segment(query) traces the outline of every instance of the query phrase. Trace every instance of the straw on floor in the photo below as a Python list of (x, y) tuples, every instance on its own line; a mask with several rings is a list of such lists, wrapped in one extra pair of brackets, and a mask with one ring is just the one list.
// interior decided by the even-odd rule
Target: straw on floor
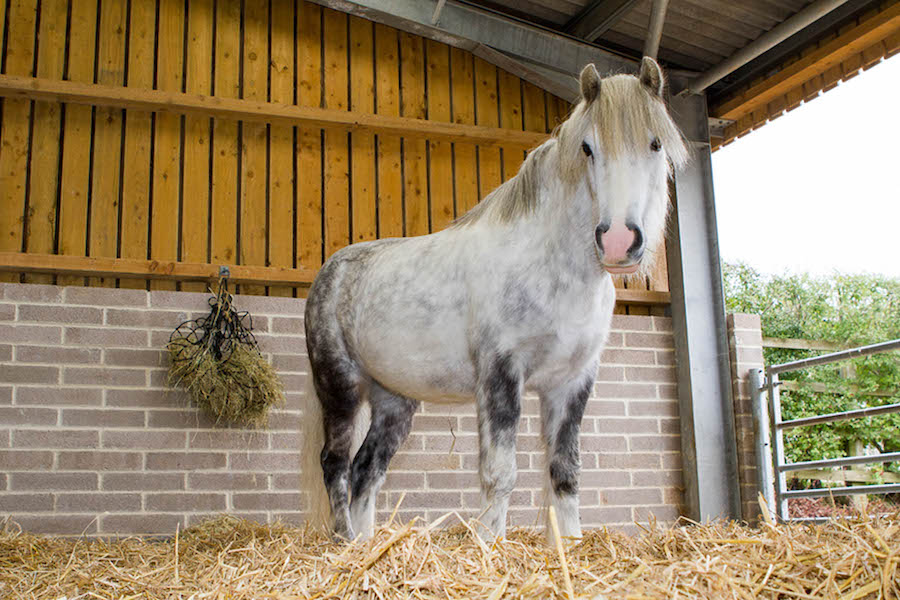
[(801, 598), (832, 598), (844, 600), (900, 598), (900, 513), (886, 517), (860, 517), (818, 525), (779, 525), (768, 523), (757, 529), (733, 524), (651, 526), (635, 538), (601, 529), (588, 531), (580, 543), (567, 547), (546, 544), (540, 534), (530, 529), (513, 529), (506, 539), (487, 547), (462, 524), (448, 527), (390, 523), (365, 543), (337, 545), (319, 533), (280, 525), (263, 526), (224, 515), (165, 539), (80, 540), (38, 537), (8, 528), (0, 534), (0, 597), (68, 600), (93, 598), (202, 599), (419, 598), (423, 599), (498, 598), (704, 598), (708, 599)]

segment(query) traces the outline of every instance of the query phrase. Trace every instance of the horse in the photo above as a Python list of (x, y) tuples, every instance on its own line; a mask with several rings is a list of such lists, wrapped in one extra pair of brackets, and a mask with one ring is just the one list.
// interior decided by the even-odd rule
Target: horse
[[(578, 501), (579, 429), (611, 323), (615, 299), (613, 276), (647, 272), (663, 236), (669, 203), (668, 178), (689, 159), (685, 142), (663, 103), (664, 75), (655, 60), (643, 58), (638, 75), (618, 74), (601, 79), (596, 67), (589, 63), (580, 74), (581, 101), (547, 141), (530, 152), (517, 173), (443, 231), (418, 237), (370, 241), (346, 246), (326, 261), (309, 289), (305, 311), (306, 340), (313, 388), (321, 411), (321, 469), (335, 536), (349, 540), (373, 535), (376, 499), (390, 461), (410, 432), (413, 416), (420, 402), (475, 402), (477, 415), (482, 503), (479, 534), (491, 539), (505, 535), (507, 507), (516, 479), (516, 434), (524, 391), (538, 394), (546, 453), (546, 490), (562, 536), (577, 538), (581, 535)], [(368, 404), (370, 424), (360, 447), (351, 454), (362, 405)]]

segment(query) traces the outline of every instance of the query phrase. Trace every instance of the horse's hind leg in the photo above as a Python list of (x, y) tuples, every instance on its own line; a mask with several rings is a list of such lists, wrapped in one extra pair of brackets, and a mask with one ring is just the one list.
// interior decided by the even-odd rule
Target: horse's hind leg
[(351, 471), (351, 500), (350, 515), (353, 529), (365, 538), (371, 537), (374, 532), (375, 511), (377, 495), (384, 481), (389, 462), (407, 437), (410, 431), (414, 412), (417, 408), (418, 402), (390, 392), (373, 381), (369, 389), (369, 401), (371, 408), (371, 424), (367, 435), (353, 461)]
[[(548, 493), (551, 506), (555, 509), (561, 536), (579, 538), (581, 534), (578, 495), (578, 482), (581, 464), (579, 438), (580, 426), (587, 401), (590, 395), (594, 379), (594, 371), (590, 370), (590, 375), (586, 375), (568, 384), (557, 389), (541, 393), (542, 429), (546, 447), (546, 459), (549, 481)], [(549, 540), (552, 536), (548, 522), (547, 535)]]

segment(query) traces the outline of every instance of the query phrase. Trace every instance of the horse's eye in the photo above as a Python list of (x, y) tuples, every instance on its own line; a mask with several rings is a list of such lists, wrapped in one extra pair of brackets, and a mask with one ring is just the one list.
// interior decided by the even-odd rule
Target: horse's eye
[(589, 145), (586, 141), (583, 141), (581, 146), (582, 150), (587, 157), (592, 157), (592, 151)]
[(658, 138), (654, 138), (651, 143), (650, 145), (650, 149), (654, 152), (658, 152), (661, 148), (661, 143), (659, 139)]

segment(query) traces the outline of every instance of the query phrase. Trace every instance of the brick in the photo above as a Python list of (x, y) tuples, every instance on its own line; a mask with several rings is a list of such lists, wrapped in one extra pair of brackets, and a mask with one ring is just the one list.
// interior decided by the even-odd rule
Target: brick
[(0, 284), (0, 296), (6, 300), (15, 302), (26, 301), (30, 301), (48, 303), (60, 302), (62, 298), (62, 288), (57, 286), (37, 284)]
[(675, 369), (670, 367), (646, 366), (648, 367), (631, 366), (633, 367), (625, 367), (625, 377), (628, 381), (643, 382), (671, 383), (675, 383)]
[(10, 386), (0, 386), (0, 405), (8, 405), (12, 404), (12, 396), (13, 388)]
[(626, 333), (624, 342), (626, 348), (649, 348), (672, 349), (674, 344), (673, 335), (665, 333)]
[(29, 365), (7, 364), (0, 364), (0, 381), (7, 383), (41, 384), (39, 383), (56, 384), (59, 380), (59, 371), (58, 367)]
[(297, 450), (301, 448), (302, 437), (299, 432), (292, 432), (288, 433), (274, 433), (270, 434), (271, 444), (271, 449), (276, 450)]
[(10, 490), (39, 490), (43, 491), (78, 490), (98, 490), (98, 475), (94, 473), (28, 472), (12, 472), (10, 476)]
[(653, 317), (654, 329), (655, 331), (664, 332), (673, 332), (672, 317)]
[[(276, 490), (285, 490), (298, 491), (302, 493), (300, 482), (300, 478), (297, 473), (292, 474), (288, 473), (282, 473), (280, 474), (275, 474), (271, 476), (271, 489)], [(388, 480), (391, 479), (389, 470), (388, 475)], [(422, 476), (422, 481), (424, 481), (424, 476)], [(402, 475), (411, 475), (409, 474), (399, 474)]]
[[(511, 506), (533, 506), (531, 490), (515, 489), (511, 492), (509, 501)], [(483, 506), (480, 490), (479, 492), (462, 492), (463, 501), (461, 507), (481, 509)], [(439, 508), (452, 509), (457, 507), (450, 505), (436, 504), (433, 508)], [(422, 493), (431, 495), (437, 493), (428, 491)]]
[[(159, 309), (163, 309), (167, 308), (188, 311), (199, 311), (204, 313), (208, 313), (210, 308), (208, 302), (209, 294), (204, 293), (184, 292), (166, 291), (153, 291), (149, 293), (149, 307)], [(240, 310), (249, 310), (235, 301), (240, 296), (235, 296), (235, 300), (234, 305)]]
[(147, 382), (146, 371), (139, 369), (93, 367), (65, 367), (63, 374), (63, 382), (70, 385), (89, 384), (117, 387), (144, 387)]
[(296, 372), (309, 373), (310, 370), (308, 358), (303, 354), (273, 354), (271, 361), (273, 367), (280, 373)]
[(66, 406), (99, 406), (102, 402), (102, 390), (98, 388), (81, 388), (71, 387), (59, 388), (37, 387), (19, 387), (15, 391), (15, 401), (17, 405)]
[(653, 453), (629, 453), (625, 454), (597, 454), (597, 466), (601, 469), (659, 469), (661, 464), (661, 458), (659, 454)]
[(151, 329), (164, 329), (170, 332), (182, 323), (190, 319), (189, 313), (184, 310), (177, 311), (173, 310), (148, 310), (139, 308), (135, 309), (119, 309), (109, 308), (106, 312), (106, 325), (136, 327)]
[(58, 420), (58, 411), (53, 409), (37, 408), (0, 407), (0, 422), (7, 426), (21, 426), (25, 425), (40, 426), (49, 426), (56, 425)]
[(35, 346), (19, 345), (16, 349), (16, 361), (22, 363), (42, 363), (59, 364), (63, 363), (78, 364), (91, 364), (100, 362), (101, 353), (99, 349), (59, 347), (55, 346)]
[(580, 443), (582, 452), (600, 452), (604, 453), (611, 452), (625, 452), (627, 449), (626, 437), (622, 436), (600, 435), (587, 435), (581, 436)]
[(102, 435), (102, 447), (107, 448), (140, 449), (179, 449), (185, 447), (186, 436), (185, 432), (143, 431), (125, 431), (103, 430)]
[(299, 493), (233, 493), (233, 504), (235, 509), (240, 510), (298, 510), (301, 506), (301, 497)]
[(143, 463), (143, 455), (139, 453), (92, 451), (70, 451), (58, 453), (58, 469), (66, 471), (126, 471), (141, 470)]
[(62, 426), (91, 427), (101, 428), (114, 427), (125, 427), (144, 428), (145, 419), (143, 411), (105, 409), (63, 409), (62, 414)]
[(48, 512), (54, 510), (54, 500), (52, 495), (48, 493), (40, 494), (17, 494), (0, 494), (0, 512), (12, 513), (14, 515), (17, 513)]
[(256, 336), (261, 353), (297, 353), (302, 350), (305, 351), (306, 347), (304, 338), (299, 336), (289, 335), (281, 335), (261, 334)]
[(6, 344), (0, 344), (0, 362), (12, 362), (12, 345)]
[(631, 523), (631, 510), (626, 507), (588, 507), (581, 509), (580, 514), (583, 526), (596, 527), (617, 523)]
[(14, 304), (8, 303), (0, 303), (0, 321), (11, 321), (15, 320), (16, 308)]
[(642, 505), (650, 505), (662, 503), (662, 495), (659, 489), (655, 488), (627, 488), (623, 489), (608, 489), (601, 492), (603, 498), (606, 503), (612, 505), (623, 505), (627, 506)]
[(391, 462), (391, 468), (398, 471), (414, 471), (418, 472), (443, 469), (459, 469), (461, 465), (461, 455), (457, 454), (437, 453), (398, 453)]
[(657, 398), (657, 390), (656, 385), (640, 383), (622, 383), (612, 384), (596, 383), (594, 386), (594, 396), (599, 398), (618, 399), (630, 399)]
[(120, 473), (103, 473), (101, 477), (101, 489), (105, 491), (156, 491), (165, 490), (176, 491), (185, 489), (185, 475), (180, 473), (176, 474)]
[(430, 472), (425, 475), (428, 489), (444, 489), (455, 490), (480, 489), (480, 482), (478, 474), (473, 472), (466, 473), (462, 472)]
[(106, 349), (103, 353), (103, 362), (108, 365), (118, 366), (141, 367), (168, 367), (166, 355), (164, 351), (152, 349), (147, 350), (139, 349)]
[(630, 401), (628, 404), (628, 414), (631, 416), (646, 416), (669, 417), (674, 417), (678, 416), (678, 406), (676, 402), (670, 401)]
[(635, 486), (650, 486), (663, 487), (665, 486), (678, 487), (683, 487), (683, 475), (681, 470), (668, 470), (666, 471), (634, 471), (632, 474), (632, 481)]
[(612, 329), (619, 331), (627, 330), (630, 331), (649, 331), (653, 329), (653, 319), (647, 316), (635, 315), (614, 315), (612, 322)]
[(658, 384), (657, 387), (657, 395), (659, 399), (666, 400), (677, 401), (678, 397), (678, 392), (676, 384)]
[(739, 346), (733, 354), (734, 359), (738, 361), (742, 365), (746, 367), (743, 370), (745, 373), (748, 365), (755, 367), (762, 367), (764, 364), (764, 359), (762, 347), (747, 347)]
[(236, 295), (234, 298), (234, 305), (240, 310), (246, 310), (253, 314), (263, 315), (263, 314), (291, 316), (296, 315), (302, 316), (305, 311), (305, 300), (286, 297), (264, 296), (256, 296)]
[(385, 490), (422, 490), (425, 486), (425, 474), (421, 473), (399, 472), (389, 469), (386, 477), (385, 486)]
[[(191, 432), (188, 438), (188, 445), (190, 449), (224, 449), (248, 451), (253, 450), (264, 450), (268, 448), (270, 434), (253, 430), (249, 431), (243, 430), (228, 430), (219, 429), (211, 431), (205, 431)], [(301, 446), (297, 445), (290, 448), (296, 451)]]
[(67, 512), (78, 513), (89, 512), (93, 513), (102, 512), (139, 512), (141, 508), (141, 494), (127, 493), (81, 493), (67, 494), (58, 494), (56, 512)]
[[(257, 490), (266, 489), (269, 477), (265, 474), (216, 472), (217, 473), (187, 473), (187, 490), (202, 490), (217, 491), (228, 490)], [(292, 489), (296, 489), (299, 484), (299, 474), (294, 474), (287, 476), (293, 483)]]
[[(474, 453), (478, 452), (478, 435), (470, 435), (456, 434), (455, 438), (448, 434), (436, 434), (432, 433), (427, 435), (419, 434), (411, 435), (409, 441), (411, 445), (406, 447), (407, 450), (418, 448), (424, 449), (426, 452), (439, 453), (450, 453), (451, 450), (456, 453)], [(518, 442), (519, 448), (525, 448), (522, 445), (522, 437), (520, 436)], [(423, 442), (418, 445), (417, 442)]]
[(216, 425), (215, 420), (203, 412), (196, 410), (187, 409), (189, 410), (153, 410), (148, 412), (147, 419), (147, 426), (151, 428), (190, 429), (213, 429)]
[(90, 287), (65, 287), (65, 301), (69, 304), (104, 306), (147, 306), (147, 292), (143, 290)]
[(657, 433), (659, 430), (659, 424), (657, 419), (653, 418), (612, 418), (602, 419), (598, 418), (596, 421), (596, 429), (598, 433), (620, 433), (624, 434), (637, 433)]
[(441, 491), (425, 491), (421, 492), (390, 492), (388, 499), (389, 506), (396, 506), (403, 495), (403, 502), (401, 506), (405, 509), (436, 508), (445, 509), (455, 509), (462, 506), (462, 496), (461, 492)]
[(761, 328), (761, 319), (759, 315), (753, 314), (733, 313), (728, 315), (727, 316), (727, 327), (735, 329), (756, 330)]
[(231, 452), (229, 456), (229, 470), (266, 472), (279, 471), (290, 471), (299, 473), (300, 467), (300, 455), (295, 453), (252, 452)]
[(599, 490), (615, 487), (624, 487), (631, 484), (631, 477), (628, 471), (602, 470), (590, 470), (581, 472), (580, 481), (580, 487), (584, 489), (590, 489)]
[(655, 506), (633, 507), (633, 520), (637, 522), (648, 522), (652, 519), (662, 523), (669, 523), (678, 519), (681, 515), (677, 506), (667, 505), (659, 505)]
[(274, 317), (271, 319), (270, 332), (278, 334), (289, 334), (302, 336), (305, 335), (304, 320), (302, 317)]
[(45, 324), (51, 323), (74, 324), (103, 324), (103, 310), (98, 308), (64, 305), (33, 305), (21, 304), (19, 308), (18, 322), (35, 322)]
[(624, 341), (624, 334), (620, 332), (612, 332), (607, 336), (607, 341), (605, 347), (610, 348), (614, 348), (623, 347)]
[(148, 408), (168, 408), (184, 406), (188, 403), (187, 395), (182, 392), (163, 390), (129, 389), (109, 389), (106, 393), (106, 405), (113, 407)]
[(184, 516), (176, 514), (125, 514), (121, 515), (100, 515), (98, 533), (109, 534), (132, 535), (159, 535), (174, 536), (177, 528), (184, 529)]
[(99, 447), (99, 432), (93, 431), (57, 429), (47, 431), (35, 430), (16, 430), (13, 434), (13, 443), (15, 447), (20, 448), (67, 449), (87, 449)]
[(52, 468), (54, 459), (53, 452), (49, 451), (38, 451), (13, 449), (11, 450), (0, 450), (0, 471), (48, 470)]
[(674, 351), (664, 350), (655, 350), (655, 356), (656, 364), (660, 366), (675, 367), (675, 356)]
[(588, 400), (584, 415), (590, 417), (600, 417), (621, 416), (625, 416), (625, 403), (620, 401), (606, 400), (598, 399), (593, 397)]
[(269, 413), (267, 429), (271, 431), (298, 431), (301, 427), (301, 417), (299, 413), (295, 413), (277, 410), (274, 410)]
[(639, 350), (611, 348), (604, 351), (601, 356), (601, 364), (608, 365), (616, 364), (621, 365), (651, 365), (655, 363), (655, 354), (653, 350)]
[(601, 382), (617, 382), (624, 381), (625, 377), (625, 371), (623, 367), (613, 366), (600, 366), (597, 371), (596, 377), (596, 381)]
[(680, 434), (680, 418), (664, 418), (660, 420), (660, 432), (664, 434)]
[(108, 347), (146, 347), (148, 338), (147, 330), (135, 329), (111, 328), (67, 327), (64, 334), (65, 344), (71, 344)]
[(24, 531), (34, 534), (59, 535), (71, 535), (76, 536), (97, 534), (97, 523), (94, 515), (34, 515), (16, 514), (14, 520)]
[(151, 471), (189, 471), (205, 469), (223, 469), (226, 465), (226, 455), (222, 453), (198, 452), (167, 452), (163, 453), (147, 453), (146, 468)]
[(226, 509), (226, 494), (206, 493), (161, 493), (159, 494), (147, 494), (145, 500), (145, 509), (151, 511), (188, 511), (192, 512), (203, 511), (222, 511)]
[(659, 451), (663, 452), (668, 451), (681, 451), (681, 446), (680, 436), (674, 435), (653, 435), (647, 436), (639, 435), (629, 436), (629, 449), (632, 451)]

